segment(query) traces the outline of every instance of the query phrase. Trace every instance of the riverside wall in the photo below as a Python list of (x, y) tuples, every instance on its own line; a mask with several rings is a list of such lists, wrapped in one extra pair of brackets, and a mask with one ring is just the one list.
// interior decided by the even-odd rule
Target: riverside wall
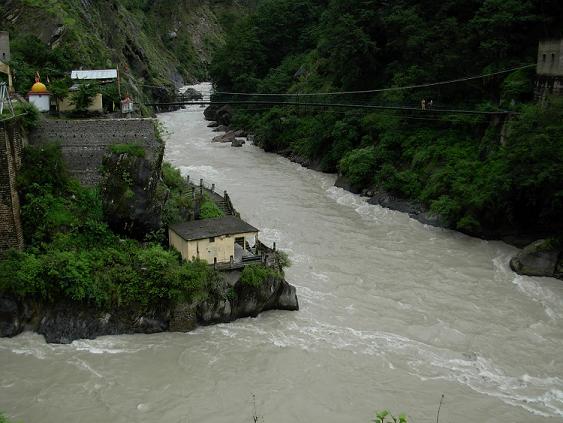
[(163, 146), (159, 137), (155, 119), (140, 119), (119, 119), (45, 120), (30, 134), (30, 144), (35, 145), (50, 143), (59, 143), (67, 166), (72, 175), (78, 179), (83, 185), (93, 186), (100, 182), (101, 176), (100, 169), (103, 157), (109, 146), (116, 144), (135, 144), (144, 147), (146, 152), (146, 158), (151, 161), (157, 159)]
[(0, 254), (5, 251), (11, 249), (22, 249), (24, 244), (22, 226), (21, 222), (19, 198), (17, 190), (16, 180), (17, 172), (21, 165), (22, 159), (22, 150), (26, 141), (23, 133), (17, 120), (11, 120), (0, 122)]

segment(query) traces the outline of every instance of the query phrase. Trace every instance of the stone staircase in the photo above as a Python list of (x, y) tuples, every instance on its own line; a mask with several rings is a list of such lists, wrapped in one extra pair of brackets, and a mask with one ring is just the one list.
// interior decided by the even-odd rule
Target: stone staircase
[[(232, 216), (237, 215), (229, 199), (208, 188), (204, 186), (203, 189), (203, 193), (207, 194), (208, 198), (216, 204), (218, 208), (222, 211), (225, 216)], [(191, 198), (195, 198), (200, 196), (201, 191), (201, 187), (193, 184), (189, 184), (189, 188), (187, 189), (186, 194)]]

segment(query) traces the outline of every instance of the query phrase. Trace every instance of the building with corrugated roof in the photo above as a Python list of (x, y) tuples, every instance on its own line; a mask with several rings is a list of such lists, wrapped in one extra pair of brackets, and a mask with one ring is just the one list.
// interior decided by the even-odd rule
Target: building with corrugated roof
[[(102, 69), (100, 70), (73, 70), (71, 73), (71, 79), (76, 83), (70, 88), (70, 92), (77, 91), (81, 83), (93, 83), (102, 84), (117, 83), (118, 73), (117, 69)], [(101, 93), (97, 93), (92, 100), (91, 104), (87, 109), (88, 112), (99, 113), (103, 113), (103, 97)], [(71, 99), (67, 98), (58, 100), (58, 110), (61, 112), (75, 111), (75, 107), (72, 103)]]

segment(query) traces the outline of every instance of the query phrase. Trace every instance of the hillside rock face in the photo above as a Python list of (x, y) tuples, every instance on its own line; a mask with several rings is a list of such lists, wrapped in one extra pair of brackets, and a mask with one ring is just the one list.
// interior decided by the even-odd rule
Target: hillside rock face
[(164, 88), (171, 92), (187, 83), (206, 78), (206, 68), (215, 49), (224, 42), (224, 31), (219, 18), (226, 14), (240, 14), (246, 6), (244, 1), (226, 0), (191, 0), (136, 2), (120, 0), (93, 1), (89, 0), (76, 1), (56, 0), (32, 2), (24, 0), (4, 0), (0, 5), (0, 28), (10, 32), (13, 39), (26, 35), (33, 35), (52, 48), (61, 47), (76, 57), (84, 68), (97, 69), (121, 64), (121, 77), (130, 89), (130, 93), (138, 102), (145, 96), (164, 97), (158, 88)]
[(511, 269), (520, 275), (547, 277), (555, 277), (563, 279), (563, 255), (560, 249), (552, 241), (546, 240), (538, 240), (525, 248), (521, 251), (511, 260), (510, 265)]
[(267, 310), (284, 310), (293, 311), (299, 309), (295, 288), (289, 284), (282, 278), (270, 278), (259, 287), (246, 286), (238, 282), (239, 273), (234, 276), (236, 281), (232, 288), (234, 294), (230, 299), (222, 298), (198, 304), (188, 304), (164, 305), (157, 309), (143, 311), (128, 309), (121, 309), (109, 311), (103, 311), (90, 306), (63, 302), (52, 304), (42, 303), (5, 296), (0, 296), (0, 337), (13, 337), (26, 330), (36, 332), (43, 335), (47, 342), (66, 344), (78, 339), (93, 339), (99, 336), (141, 333), (148, 334), (168, 331), (185, 332), (193, 330), (199, 326), (230, 322), (239, 318), (254, 317)]
[(109, 226), (116, 232), (141, 240), (152, 231), (158, 230), (161, 226), (161, 216), (163, 204), (157, 197), (156, 190), (160, 175), (162, 155), (153, 160), (143, 157), (138, 157), (130, 153), (124, 153), (118, 154), (110, 152), (104, 156), (102, 164), (103, 174), (101, 189), (104, 213)]

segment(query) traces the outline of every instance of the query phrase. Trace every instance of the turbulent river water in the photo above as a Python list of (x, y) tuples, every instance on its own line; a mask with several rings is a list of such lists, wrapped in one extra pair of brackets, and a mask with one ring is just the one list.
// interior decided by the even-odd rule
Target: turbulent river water
[[(239, 148), (209, 142), (214, 135), (204, 121), (201, 107), (160, 115), (169, 132), (165, 158), (197, 181), (200, 177), (229, 192), (243, 217), (262, 230), (261, 238), (287, 251), (294, 264), (287, 272), (288, 281), (297, 286), (301, 308), (300, 312), (271, 312), (230, 324), (204, 328), (188, 333), (107, 337), (64, 345), (47, 345), (41, 336), (28, 333), (0, 341), (0, 408), (16, 420), (28, 423), (93, 422), (252, 422), (253, 408), (265, 423), (298, 422), (370, 422), (376, 410), (387, 408), (410, 415), (412, 422), (434, 422), (441, 395), (445, 393), (440, 422), (563, 422), (563, 283), (558, 280), (522, 277), (511, 272), (507, 264), (515, 249), (500, 242), (489, 242), (422, 225), (406, 215), (369, 205), (362, 198), (332, 186), (336, 177), (312, 171), (250, 145)], [(195, 87), (208, 91), (209, 84)]]

